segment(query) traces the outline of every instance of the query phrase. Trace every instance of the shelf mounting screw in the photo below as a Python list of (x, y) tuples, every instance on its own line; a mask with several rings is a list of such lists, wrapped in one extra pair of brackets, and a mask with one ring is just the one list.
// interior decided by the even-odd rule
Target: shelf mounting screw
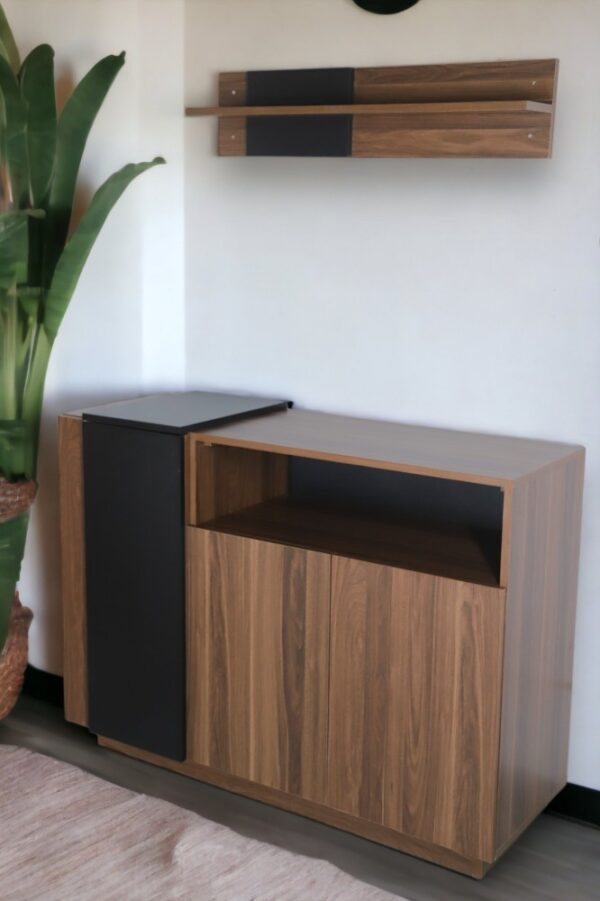
[(537, 84), (537, 80), (532, 80), (532, 83), (531, 81), (532, 86), (536, 86)]

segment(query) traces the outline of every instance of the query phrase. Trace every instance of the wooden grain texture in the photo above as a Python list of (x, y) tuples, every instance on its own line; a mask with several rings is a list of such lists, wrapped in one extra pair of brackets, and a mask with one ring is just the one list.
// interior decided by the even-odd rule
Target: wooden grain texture
[(220, 106), (231, 106), (233, 107), (246, 105), (247, 99), (247, 74), (244, 72), (229, 72), (219, 74), (219, 84), (218, 93)]
[(322, 459), (485, 484), (503, 487), (511, 481), (568, 456), (575, 450), (575, 446), (561, 443), (459, 431), (355, 418), (295, 409), (202, 432), (202, 440), (224, 445), (244, 447), (316, 459)]
[[(415, 517), (387, 518), (365, 513), (307, 505), (282, 498), (237, 511), (205, 523), (207, 527), (218, 531), (376, 562), (490, 586), (499, 586), (499, 574), (490, 558), (490, 536), (471, 527), (440, 523), (434, 524)], [(492, 542), (499, 544), (500, 538), (492, 532)]]
[(214, 115), (228, 118), (219, 122), (219, 154), (223, 156), (244, 156), (246, 152), (246, 116), (353, 114), (353, 157), (546, 158), (552, 155), (554, 104), (558, 74), (558, 60), (548, 59), (476, 63), (368, 68), (355, 70), (354, 103), (341, 105), (281, 106), (247, 106), (247, 73), (222, 73), (219, 80), (219, 106), (189, 107), (185, 114), (191, 116)]
[(330, 716), (328, 770), (329, 804), (335, 808), (471, 858), (492, 862), (502, 674), (502, 648), (505, 592), (336, 557), (332, 565)]
[[(246, 156), (246, 118), (239, 115), (227, 121), (220, 121), (218, 128), (218, 155), (227, 157)], [(224, 107), (234, 107), (245, 105), (247, 97), (247, 76), (245, 72), (232, 72), (219, 74), (219, 106)]]
[(58, 421), (59, 500), (60, 554), (61, 564), (61, 591), (63, 626), (63, 664), (65, 719), (86, 727), (88, 720), (87, 677), (86, 597), (84, 529), (83, 463), (82, 450), (82, 417), (71, 415), (62, 415)]
[(478, 879), (482, 878), (491, 866), (484, 861), (467, 858), (441, 847), (437, 847), (380, 825), (368, 822), (340, 811), (335, 810), (316, 802), (210, 768), (188, 760), (182, 763), (158, 756), (99, 735), (98, 744), (103, 747), (192, 778), (329, 825), (375, 842)]
[(507, 602), (501, 743), (500, 747), (496, 850), (498, 856), (566, 784), (573, 654), (584, 465), (584, 451), (577, 451), (564, 461), (518, 481), (512, 488), (510, 504), (511, 518), (510, 560)]
[(336, 115), (373, 116), (378, 117), (384, 115), (397, 116), (401, 119), (407, 116), (432, 117), (435, 122), (439, 117), (442, 123), (448, 121), (448, 127), (462, 128), (464, 121), (476, 116), (482, 126), (490, 119), (507, 114), (514, 121), (551, 117), (552, 105), (523, 100), (509, 100), (507, 101), (494, 101), (438, 103), (331, 104), (251, 106), (230, 106), (186, 107), (186, 115), (190, 117), (216, 116), (227, 119), (242, 117), (260, 118), (276, 116), (327, 116)]
[(188, 699), (188, 757), (198, 763), (306, 798), (324, 801), (326, 775), (330, 582), (330, 560), (328, 556), (198, 529), (188, 529), (188, 650), (189, 670)]
[(504, 158), (548, 158), (552, 153), (552, 115), (531, 114), (524, 116), (509, 114), (496, 114), (490, 115), (466, 113), (463, 117), (443, 115), (358, 115), (354, 117), (352, 147), (353, 157), (378, 158), (439, 158), (443, 157)]
[(541, 102), (552, 102), (554, 98), (558, 66), (558, 59), (532, 60), (368, 68), (357, 69), (355, 75), (355, 103), (393, 102), (474, 101), (489, 100), (529, 100)]
[(218, 152), (219, 156), (229, 157), (246, 156), (247, 142), (247, 126), (245, 117), (238, 117), (230, 119), (220, 119), (218, 127)]
[(288, 460), (287, 456), (223, 446), (211, 446), (197, 440), (192, 440), (189, 446), (194, 470), (191, 486), (190, 510), (188, 523), (199, 525), (208, 521), (284, 495), (288, 486)]

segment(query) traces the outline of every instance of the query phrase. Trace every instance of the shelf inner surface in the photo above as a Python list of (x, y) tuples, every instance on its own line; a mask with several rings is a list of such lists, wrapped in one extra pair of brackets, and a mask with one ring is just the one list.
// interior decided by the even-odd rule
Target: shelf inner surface
[(493, 530), (477, 529), (449, 524), (427, 522), (408, 517), (394, 518), (307, 504), (283, 498), (249, 507), (239, 512), (225, 515), (201, 524), (201, 528), (333, 554), (498, 588), (500, 534)]

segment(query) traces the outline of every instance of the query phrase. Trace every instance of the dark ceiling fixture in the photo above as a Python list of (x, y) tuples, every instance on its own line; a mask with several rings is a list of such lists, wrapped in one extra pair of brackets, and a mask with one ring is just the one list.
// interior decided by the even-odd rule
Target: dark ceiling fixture
[(384, 15), (397, 13), (406, 10), (415, 5), (420, 0), (354, 0), (355, 4), (363, 9), (370, 12)]

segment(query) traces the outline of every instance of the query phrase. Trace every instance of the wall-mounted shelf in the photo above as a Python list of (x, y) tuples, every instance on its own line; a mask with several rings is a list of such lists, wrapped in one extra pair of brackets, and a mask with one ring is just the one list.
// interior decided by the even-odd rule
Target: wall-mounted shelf
[(318, 69), (222, 73), (219, 78), (219, 106), (186, 108), (187, 116), (216, 116), (219, 120), (219, 156), (475, 157), (548, 158), (551, 154), (558, 60), (548, 60), (356, 69)]

